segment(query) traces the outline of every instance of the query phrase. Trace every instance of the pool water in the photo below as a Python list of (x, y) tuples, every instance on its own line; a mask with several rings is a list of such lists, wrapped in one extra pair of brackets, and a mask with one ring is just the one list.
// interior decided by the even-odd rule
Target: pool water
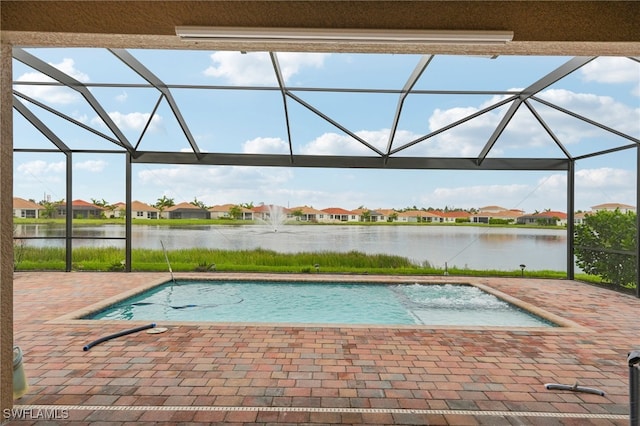
[(374, 284), (286, 282), (194, 281), (178, 281), (166, 283), (136, 296), (117, 303), (86, 318), (93, 319), (168, 321), (279, 323), (358, 324), (417, 325), (519, 326), (524, 327), (555, 326), (551, 322), (523, 310), (471, 285), (435, 284)]

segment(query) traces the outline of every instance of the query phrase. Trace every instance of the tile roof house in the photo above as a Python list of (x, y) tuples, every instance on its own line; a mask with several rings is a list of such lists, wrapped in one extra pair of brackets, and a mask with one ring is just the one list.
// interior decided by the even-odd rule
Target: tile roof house
[[(71, 202), (73, 218), (87, 219), (104, 217), (104, 213), (106, 209), (91, 203), (78, 199)], [(62, 218), (66, 217), (66, 203), (63, 202), (56, 205), (56, 210), (54, 214), (54, 218)]]
[(583, 224), (584, 222), (585, 216), (593, 212), (580, 212), (574, 214), (574, 224), (579, 225)]
[(441, 218), (440, 216), (432, 212), (421, 210), (409, 210), (402, 212), (398, 213), (398, 222), (413, 223), (422, 223), (426, 222), (428, 223), (435, 222), (439, 222)]
[(326, 208), (321, 210), (328, 215), (327, 221), (331, 222), (357, 222), (357, 216), (351, 211), (335, 207), (331, 208)]
[[(139, 219), (158, 219), (160, 210), (143, 202), (137, 201), (132, 201), (131, 206), (131, 212), (132, 218)], [(115, 208), (112, 213), (113, 213), (113, 217), (117, 218), (126, 216), (126, 204), (122, 202), (114, 204)]]
[(477, 210), (481, 213), (497, 213), (509, 210), (500, 206), (493, 205), (489, 205), (491, 206), (487, 206), (481, 207)]
[(635, 206), (618, 203), (605, 203), (590, 207), (596, 212), (603, 210), (611, 211), (620, 210), (621, 213), (636, 212), (636, 208)]
[(20, 218), (39, 218), (41, 214), (45, 209), (44, 207), (34, 202), (17, 197), (13, 197), (13, 216)]
[(176, 205), (166, 208), (162, 213), (162, 218), (173, 219), (210, 219), (211, 215), (209, 211), (206, 210), (187, 202), (183, 202)]
[(323, 222), (328, 221), (328, 215), (324, 211), (316, 209), (306, 206), (301, 206), (288, 209), (287, 216), (294, 219), (299, 221), (310, 222)]
[[(388, 222), (397, 221), (397, 217), (398, 213), (393, 209), (376, 209), (376, 212), (380, 213), (382, 217), (379, 218), (379, 221), (384, 221)], [(395, 216), (395, 220), (393, 219)]]
[(527, 215), (523, 215), (517, 218), (517, 223), (521, 224), (552, 225), (553, 226), (565, 226), (567, 223), (567, 214), (563, 212), (553, 211), (546, 211)]
[(376, 222), (383, 221), (384, 216), (380, 213), (375, 210), (370, 210), (365, 208), (363, 209), (356, 209), (351, 212), (358, 216), (358, 221), (362, 222), (366, 221), (367, 222)]
[[(489, 223), (491, 219), (501, 219), (509, 221), (516, 221), (518, 217), (524, 215), (524, 211), (515, 209), (510, 210), (506, 209), (498, 210), (494, 209), (486, 210), (481, 210), (477, 213), (470, 216), (470, 221), (473, 223)], [(495, 205), (490, 207), (496, 207)]]
[(114, 204), (113, 205), (113, 210), (109, 211), (104, 214), (109, 218), (124, 218), (126, 214), (126, 204), (123, 202), (118, 202)]
[(469, 212), (456, 210), (457, 211), (438, 211), (432, 212), (438, 215), (442, 218), (441, 222), (446, 223), (456, 223), (459, 219), (464, 220), (470, 220), (471, 215)]
[(211, 215), (211, 219), (232, 219), (230, 212), (232, 208), (238, 206), (240, 209), (242, 216), (238, 219), (245, 220), (253, 220), (253, 210), (234, 204), (225, 204), (221, 205), (215, 205), (208, 209)]

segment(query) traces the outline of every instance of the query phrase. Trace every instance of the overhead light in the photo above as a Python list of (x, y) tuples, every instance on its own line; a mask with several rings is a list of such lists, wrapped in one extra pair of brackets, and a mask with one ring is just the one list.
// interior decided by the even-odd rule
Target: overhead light
[(376, 29), (339, 29), (317, 28), (231, 27), (214, 27), (178, 26), (175, 33), (184, 40), (197, 40), (251, 42), (284, 42), (311, 43), (315, 42), (348, 43), (427, 43), (460, 44), (504, 44), (513, 40), (513, 31), (458, 31), (436, 30), (398, 30)]

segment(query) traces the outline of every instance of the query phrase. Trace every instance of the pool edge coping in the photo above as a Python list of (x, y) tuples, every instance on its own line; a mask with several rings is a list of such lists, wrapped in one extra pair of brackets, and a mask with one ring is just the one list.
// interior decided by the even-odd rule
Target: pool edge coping
[(149, 324), (150, 320), (106, 320), (82, 319), (86, 316), (92, 314), (120, 301), (137, 295), (174, 279), (185, 280), (225, 280), (296, 281), (333, 282), (338, 281), (350, 283), (387, 284), (393, 283), (404, 284), (446, 284), (471, 285), (557, 325), (553, 327), (519, 327), (451, 325), (422, 325), (418, 324), (406, 325), (371, 324), (304, 323), (254, 322), (209, 322), (187, 321), (163, 321), (162, 326), (194, 326), (233, 327), (244, 326), (248, 327), (341, 328), (388, 328), (418, 330), (452, 330), (491, 331), (565, 333), (570, 332), (592, 332), (594, 331), (573, 321), (552, 313), (494, 288), (482, 282), (482, 277), (420, 276), (354, 275), (332, 274), (276, 274), (254, 273), (214, 273), (208, 274), (178, 273), (169, 278), (155, 278), (146, 283), (100, 301), (45, 322), (47, 324), (95, 325), (98, 320), (100, 324), (128, 324), (132, 325)]

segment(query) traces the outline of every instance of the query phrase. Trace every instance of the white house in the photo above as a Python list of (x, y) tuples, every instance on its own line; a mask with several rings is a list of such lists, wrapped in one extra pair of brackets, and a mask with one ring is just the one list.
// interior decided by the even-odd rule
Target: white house
[[(211, 219), (233, 219), (230, 210), (238, 205), (234, 204), (224, 204), (222, 205), (215, 205), (208, 209), (211, 215)], [(240, 206), (239, 206), (242, 215), (240, 219), (245, 220), (253, 220), (254, 212), (250, 209)]]
[(636, 207), (634, 206), (618, 203), (605, 203), (590, 207), (595, 212), (601, 211), (603, 210), (608, 211), (612, 211), (619, 210), (620, 212), (625, 214), (629, 212), (636, 212)]
[(426, 222), (430, 223), (435, 222), (440, 222), (440, 216), (431, 212), (422, 210), (410, 210), (398, 213), (398, 222), (413, 223), (421, 223)]
[(316, 209), (306, 206), (301, 206), (299, 207), (295, 207), (288, 209), (287, 216), (288, 218), (306, 222), (329, 222), (329, 215), (325, 211)]
[(39, 218), (41, 213), (44, 209), (44, 207), (34, 202), (17, 197), (13, 197), (13, 216), (19, 218), (28, 218), (32, 219)]
[(358, 220), (355, 214), (351, 211), (340, 208), (334, 207), (322, 209), (325, 214), (327, 221), (332, 222), (357, 222)]
[(487, 206), (481, 208), (479, 212), (473, 215), (471, 215), (470, 220), (473, 223), (489, 223), (491, 219), (501, 219), (514, 222), (516, 221), (518, 217), (524, 215), (524, 211), (515, 209), (507, 209), (497, 206)]
[[(133, 201), (131, 204), (131, 212), (132, 218), (141, 219), (158, 219), (160, 210), (143, 202), (137, 201)], [(126, 204), (122, 202), (114, 204), (115, 208), (111, 213), (111, 217), (117, 218), (126, 217)]]

